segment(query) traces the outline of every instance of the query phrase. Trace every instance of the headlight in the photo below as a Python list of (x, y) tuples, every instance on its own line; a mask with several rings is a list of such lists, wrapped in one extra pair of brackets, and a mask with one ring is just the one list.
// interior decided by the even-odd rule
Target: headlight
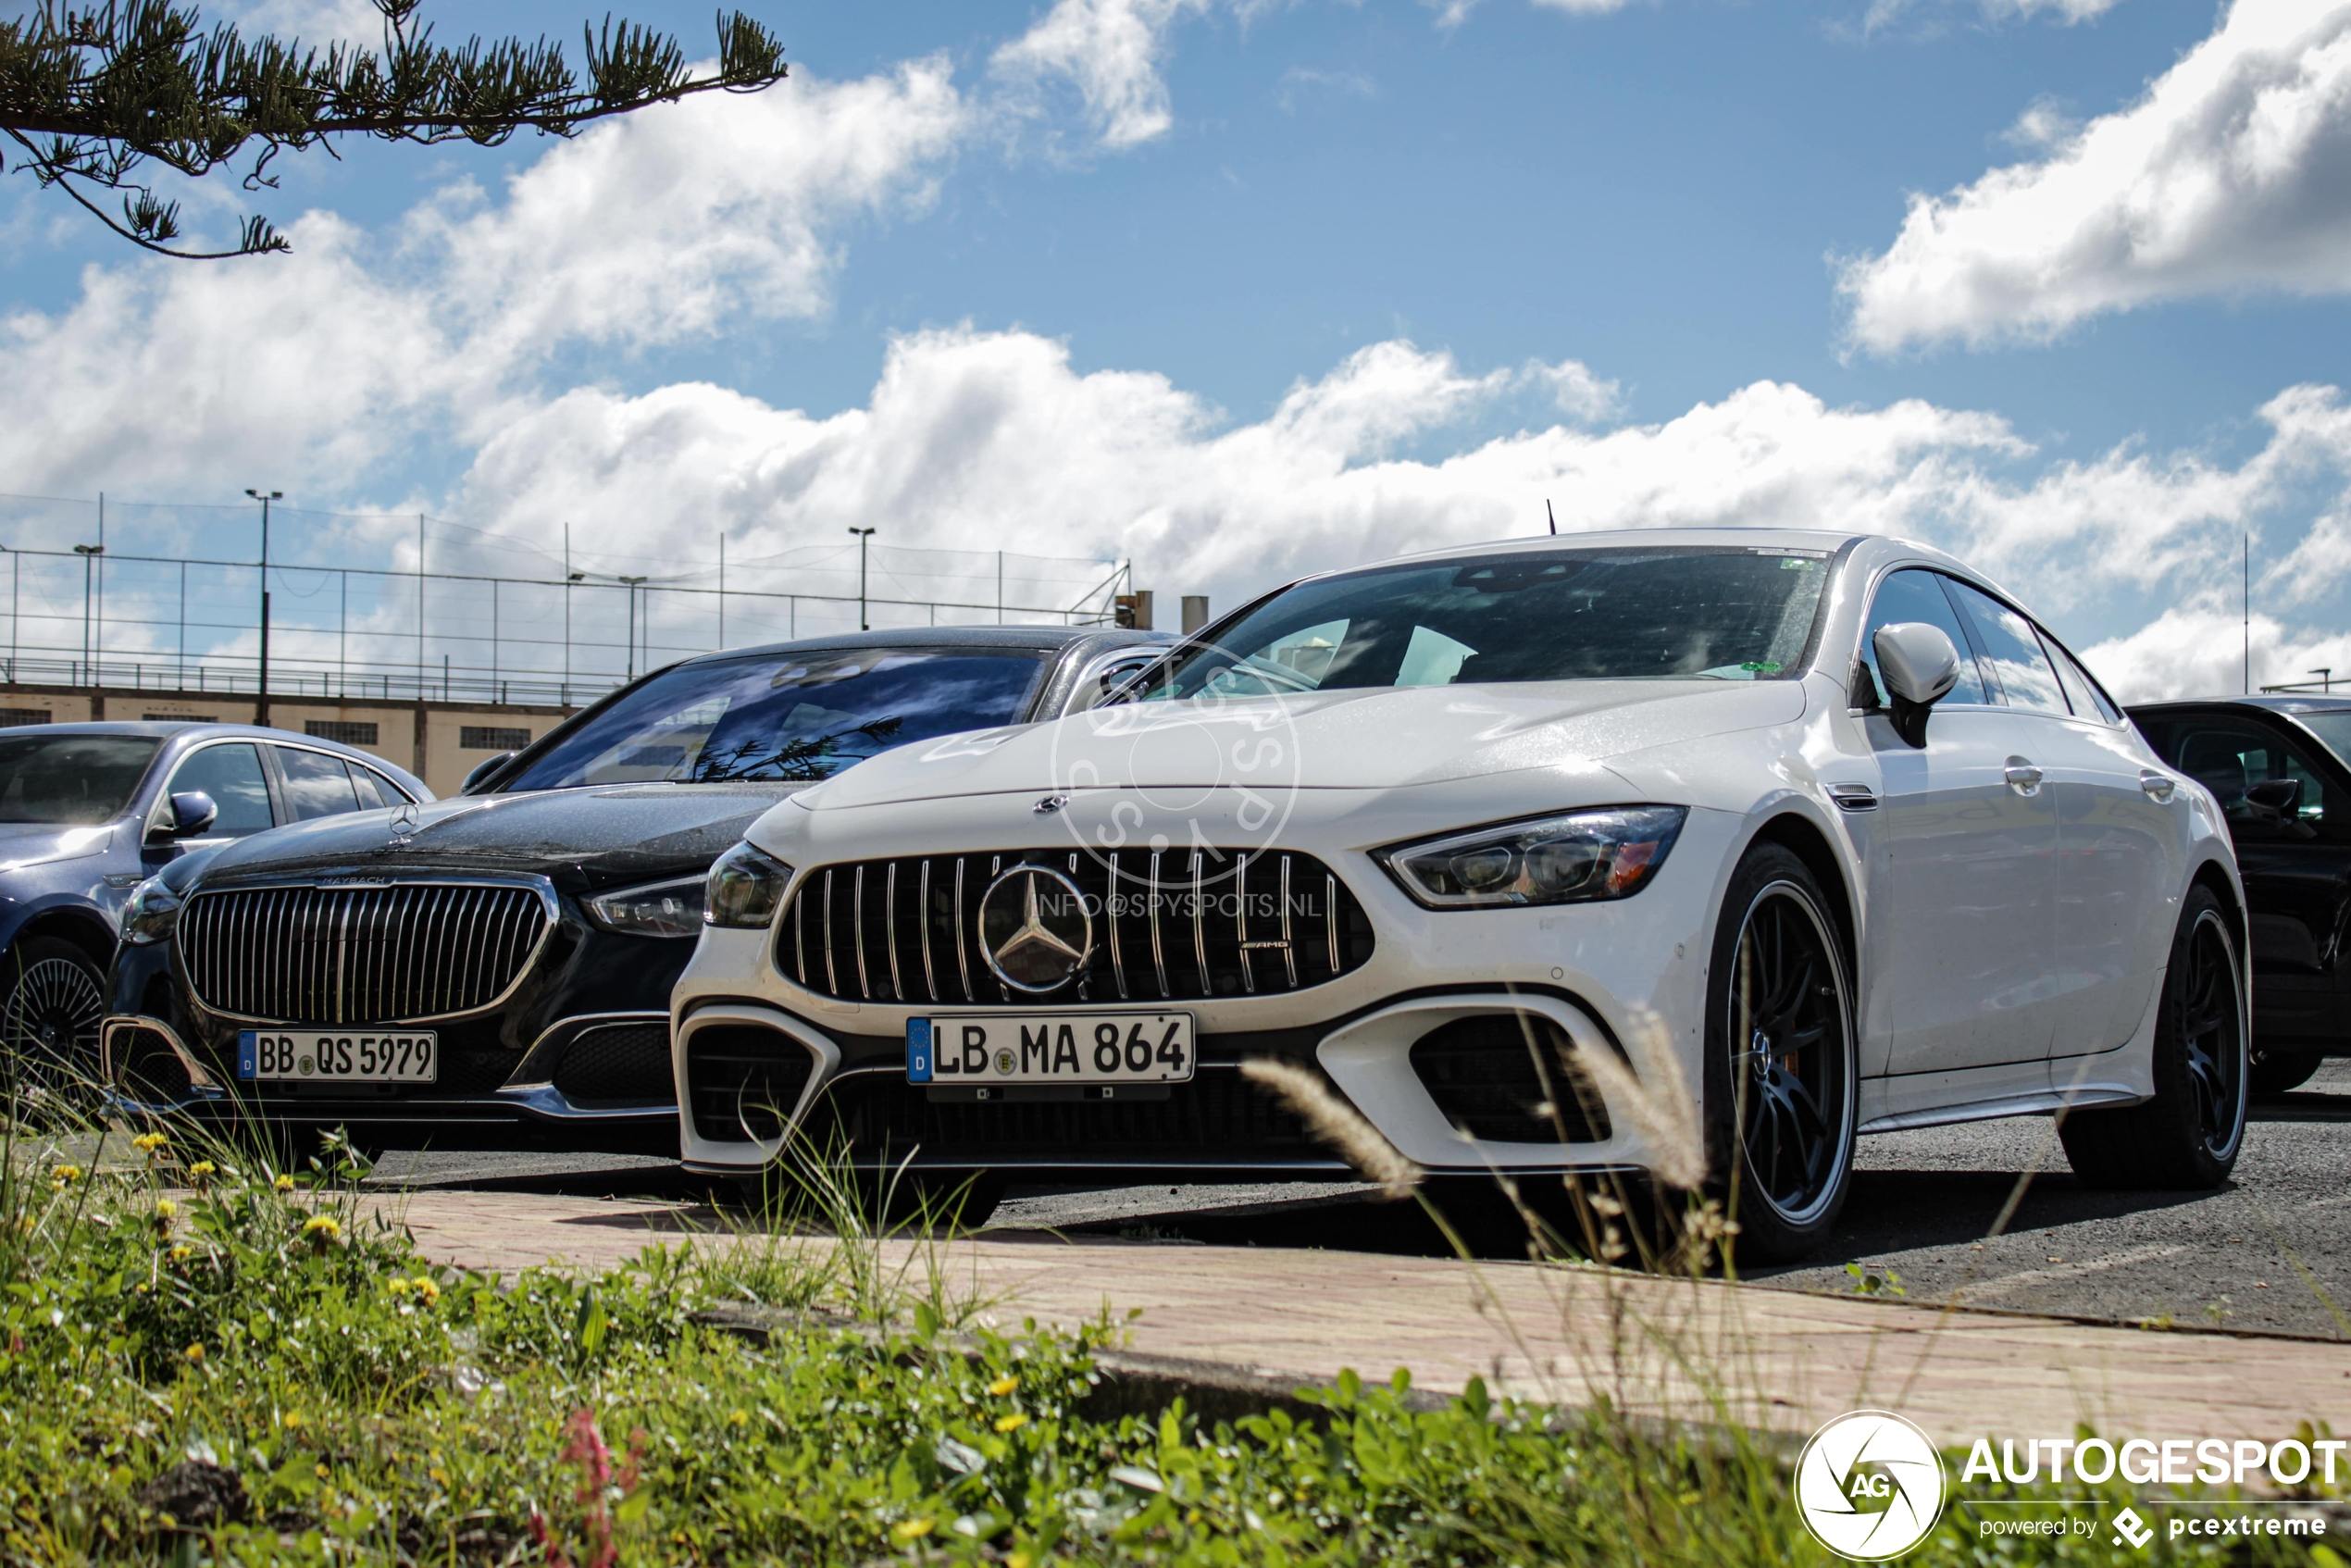
[(128, 899), (122, 917), (121, 935), (124, 941), (141, 946), (167, 940), (172, 935), (183, 900), (157, 876), (138, 883)]
[(1434, 909), (1477, 908), (1622, 899), (1641, 890), (1663, 863), (1686, 816), (1686, 808), (1666, 804), (1598, 808), (1499, 825), (1374, 851), (1375, 857), (1417, 902)]
[(656, 938), (690, 938), (698, 936), (703, 919), (703, 877), (691, 877), (616, 890), (586, 900), (586, 907), (592, 921), (609, 930), (621, 934)]
[(773, 919), (793, 868), (745, 840), (733, 847), (713, 864), (707, 877), (703, 919), (712, 926), (740, 928), (765, 928)]

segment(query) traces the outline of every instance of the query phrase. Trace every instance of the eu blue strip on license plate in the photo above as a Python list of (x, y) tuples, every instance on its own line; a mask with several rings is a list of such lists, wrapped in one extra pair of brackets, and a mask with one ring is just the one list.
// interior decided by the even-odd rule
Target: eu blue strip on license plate
[(932, 1080), (933, 1071), (931, 1023), (928, 1019), (917, 1018), (909, 1021), (907, 1041), (908, 1081), (912, 1083), (927, 1083)]

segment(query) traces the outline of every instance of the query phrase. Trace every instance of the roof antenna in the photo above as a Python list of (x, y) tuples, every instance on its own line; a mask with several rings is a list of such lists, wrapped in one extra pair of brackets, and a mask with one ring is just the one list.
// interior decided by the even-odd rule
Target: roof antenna
[(1558, 533), (1555, 514), (1553, 513), (1550, 501), (1547, 498), (1546, 504), (1547, 516), (1549, 522), (1549, 534), (1554, 535)]

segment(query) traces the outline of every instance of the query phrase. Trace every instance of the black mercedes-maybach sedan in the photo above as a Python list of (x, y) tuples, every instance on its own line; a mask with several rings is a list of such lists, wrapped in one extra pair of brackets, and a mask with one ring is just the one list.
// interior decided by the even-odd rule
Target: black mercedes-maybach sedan
[(845, 635), (704, 655), (650, 675), (563, 724), (525, 751), (484, 762), (454, 799), (305, 821), (181, 858), (136, 889), (124, 912), (102, 1036), (106, 1074), (123, 1113), (263, 1124), (282, 1141), (341, 1126), (356, 1147), (533, 1147), (675, 1153), (678, 1101), (667, 1036), (668, 996), (703, 925), (705, 877), (752, 820), (786, 796), (882, 750), (955, 732), (1049, 718), (1088, 705), (1164, 649), (1164, 634), (1099, 628), (947, 628)]

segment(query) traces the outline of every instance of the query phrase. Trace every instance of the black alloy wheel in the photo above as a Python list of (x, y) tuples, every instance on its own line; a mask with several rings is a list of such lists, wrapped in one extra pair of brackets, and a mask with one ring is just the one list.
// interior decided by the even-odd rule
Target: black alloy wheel
[(2200, 885), (2186, 896), (2163, 983), (2151, 1060), (2154, 1094), (2146, 1102), (2123, 1108), (2073, 1111), (2064, 1117), (2059, 1130), (2076, 1175), (2090, 1187), (2174, 1190), (2215, 1188), (2225, 1181), (2242, 1150), (2251, 1075), (2245, 979), (2237, 944), (2220, 898)]
[(1769, 843), (1753, 849), (1735, 874), (1718, 933), (1710, 981), (1710, 1043), (1707, 1091), (1716, 1188), (1740, 1225), (1737, 1254), (1746, 1261), (1782, 1261), (1810, 1253), (1833, 1225), (1849, 1188), (1856, 1125), (1856, 1046), (1851, 992), (1837, 926), (1811, 871), (1789, 850)]
[(105, 978), (97, 964), (77, 946), (57, 938), (36, 937), (15, 943), (0, 959), (0, 1049), (7, 1052), (13, 1089), (25, 1101), (95, 1084), (99, 1069), (100, 1027), (106, 1013)]

